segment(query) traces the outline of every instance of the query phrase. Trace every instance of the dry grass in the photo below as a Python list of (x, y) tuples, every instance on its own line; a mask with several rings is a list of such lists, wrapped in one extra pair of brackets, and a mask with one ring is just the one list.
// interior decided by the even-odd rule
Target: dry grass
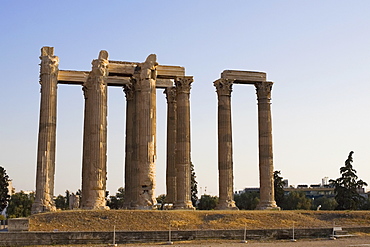
[(261, 211), (176, 211), (161, 211), (157, 210), (145, 211), (117, 210), (101, 211), (74, 210), (72, 211), (61, 211), (53, 213), (45, 213), (34, 215), (30, 217), (30, 231), (52, 231), (56, 229), (60, 231), (112, 231), (114, 224), (117, 231), (133, 231), (168, 230), (170, 223), (172, 229), (184, 230), (207, 229), (243, 229), (245, 225), (249, 229), (258, 229), (291, 228), (294, 222), (296, 228), (331, 227), (334, 223), (343, 227), (348, 226), (370, 226), (370, 211)]

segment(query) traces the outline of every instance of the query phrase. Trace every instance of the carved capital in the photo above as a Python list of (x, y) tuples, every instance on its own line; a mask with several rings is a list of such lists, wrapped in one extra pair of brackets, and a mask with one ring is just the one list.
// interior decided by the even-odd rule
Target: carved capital
[(156, 79), (156, 67), (158, 64), (156, 61), (156, 55), (154, 54), (150, 54), (147, 58), (145, 62), (141, 64), (140, 78), (141, 80), (150, 79)]
[(134, 82), (133, 80), (135, 79), (132, 79), (130, 83), (124, 85), (123, 88), (124, 91), (126, 96), (127, 101), (132, 100), (133, 100), (134, 96)]
[(189, 95), (191, 87), (191, 85), (192, 81), (193, 83), (193, 77), (191, 76), (187, 76), (183, 77), (179, 77), (175, 79), (176, 90), (178, 94), (181, 93), (188, 93)]
[(258, 100), (263, 99), (271, 100), (271, 93), (273, 82), (269, 82), (265, 81), (266, 82), (255, 83), (257, 98)]
[(96, 88), (97, 90), (104, 91), (106, 87), (106, 81), (105, 79), (108, 74), (108, 55), (107, 51), (102, 50), (99, 54), (99, 58), (92, 61), (92, 70), (83, 86), (83, 90), (85, 99), (88, 99), (87, 95), (90, 88)]
[(219, 79), (214, 82), (214, 86), (216, 87), (216, 91), (219, 96), (221, 95), (230, 96), (231, 96), (232, 88), (232, 87), (234, 80), (230, 79), (225, 79), (221, 78), (223, 79)]
[(51, 55), (47, 55), (45, 56), (40, 56), (41, 63), (40, 64), (40, 84), (42, 83), (42, 79), (41, 77), (44, 75), (50, 75), (57, 76), (59, 62), (59, 58), (56, 56)]
[(176, 101), (176, 87), (169, 87), (164, 90), (164, 94), (166, 95), (167, 102), (170, 103), (175, 103)]

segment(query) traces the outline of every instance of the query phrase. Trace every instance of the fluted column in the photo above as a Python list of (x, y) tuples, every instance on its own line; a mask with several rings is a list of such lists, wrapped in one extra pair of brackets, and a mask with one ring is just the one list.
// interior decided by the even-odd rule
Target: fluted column
[(176, 99), (176, 90), (176, 87), (166, 88), (164, 92), (166, 94), (167, 104), (167, 145), (166, 180), (166, 203), (175, 203), (176, 199), (176, 131), (177, 127), (176, 122), (177, 117), (176, 112), (177, 112)]
[(189, 100), (191, 84), (193, 81), (193, 77), (189, 76), (178, 78), (175, 80), (177, 95), (176, 99), (177, 105), (177, 111), (176, 156), (176, 164), (177, 174), (176, 178), (177, 194), (177, 198), (176, 202), (174, 206), (175, 209), (195, 209), (192, 205), (191, 198), (191, 173), (190, 164), (191, 160), (190, 153), (190, 102)]
[(55, 158), (56, 140), (56, 123), (57, 101), (57, 82), (59, 58), (54, 55), (54, 47), (42, 47), (41, 52), (40, 76), (41, 92), (40, 113), (38, 143), (36, 181), (36, 197), (32, 207), (32, 213), (37, 213), (56, 210), (53, 199), (54, 191)]
[(83, 86), (85, 101), (83, 152), (82, 183), (82, 190), (81, 207), (84, 209), (107, 209), (105, 195), (106, 197), (106, 186), (107, 140), (107, 86), (106, 77), (108, 74), (108, 52), (104, 51), (100, 51), (99, 58), (92, 61), (92, 69), (87, 80)]
[(135, 97), (136, 107), (136, 119), (138, 127), (138, 179), (139, 183), (137, 188), (138, 192), (137, 204), (134, 207), (138, 209), (151, 209), (156, 203), (155, 192), (154, 194), (155, 186), (155, 173), (156, 151), (156, 67), (157, 65), (155, 53), (148, 56), (145, 62), (140, 65), (140, 72), (135, 87), (136, 93)]
[(258, 83), (255, 83), (256, 90), (258, 103), (258, 119), (259, 141), (259, 162), (260, 184), (260, 202), (257, 207), (257, 209), (271, 209), (278, 208), (275, 201), (274, 196), (273, 163), (272, 135), (271, 108), (271, 104), (270, 102), (271, 98), (272, 82), (262, 82)]
[(125, 198), (123, 208), (127, 209), (131, 208), (131, 204), (133, 201), (134, 188), (134, 184), (137, 180), (134, 173), (133, 144), (134, 139), (133, 133), (134, 135), (134, 127), (135, 107), (134, 94), (135, 96), (133, 82), (129, 82), (131, 83), (124, 85), (124, 90), (126, 97), (126, 137), (125, 146), (126, 144), (125, 153)]
[(231, 95), (233, 82), (234, 80), (223, 79), (219, 79), (214, 82), (214, 86), (216, 87), (218, 98), (218, 159), (219, 181), (219, 201), (216, 209), (223, 210), (227, 210), (232, 209), (236, 210), (237, 208), (233, 199), (233, 163), (232, 140), (231, 108)]

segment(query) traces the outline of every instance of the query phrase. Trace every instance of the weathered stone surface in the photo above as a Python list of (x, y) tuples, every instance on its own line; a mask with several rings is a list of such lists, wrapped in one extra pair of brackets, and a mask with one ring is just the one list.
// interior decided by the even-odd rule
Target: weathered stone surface
[(151, 54), (147, 58), (145, 62), (140, 65), (140, 73), (136, 79), (135, 89), (136, 91), (136, 118), (138, 130), (138, 162), (137, 164), (139, 177), (138, 175), (139, 186), (138, 191), (139, 191), (136, 209), (151, 209), (156, 204), (156, 200), (154, 192), (155, 188), (155, 172), (156, 150), (156, 69), (157, 63), (155, 54)]
[[(108, 209), (105, 205), (107, 146), (107, 86), (123, 86), (127, 97), (126, 122), (126, 135), (125, 180), (126, 198), (124, 207), (130, 209), (150, 209), (156, 204), (155, 195), (156, 128), (156, 88), (162, 88), (171, 93), (166, 96), (173, 99), (168, 100), (169, 145), (170, 152), (168, 166), (167, 184), (171, 186), (168, 198), (174, 203), (177, 199), (177, 191), (184, 190), (179, 201), (179, 208), (192, 208), (190, 198), (190, 125), (189, 96), (192, 77), (185, 77), (185, 68), (177, 66), (158, 65), (155, 54), (150, 55), (144, 63), (117, 61), (109, 61), (107, 51), (101, 51), (98, 59), (92, 61), (92, 72), (67, 70), (58, 70), (58, 57), (53, 55), (54, 47), (42, 47), (40, 80), (41, 92), (40, 122), (36, 198), (32, 213), (55, 210), (53, 202), (55, 155), (56, 99), (57, 83), (66, 84), (83, 85), (85, 103), (83, 149), (81, 209)], [(181, 100), (181, 120), (187, 122), (178, 127), (176, 120), (179, 113), (176, 112), (176, 100)], [(175, 166), (179, 167), (183, 178), (181, 187), (176, 187), (176, 177), (178, 172)], [(182, 137), (179, 147), (181, 155), (175, 154), (178, 129)], [(175, 80), (179, 80), (176, 87), (182, 89), (179, 97), (175, 92)], [(72, 204), (71, 208), (77, 208), (78, 204)]]
[(262, 72), (247, 71), (229, 70), (224, 70), (221, 74), (221, 78), (226, 79), (230, 79), (235, 81), (232, 83), (248, 84), (252, 84), (256, 82), (261, 82), (266, 81), (266, 73)]
[(166, 203), (175, 203), (176, 199), (176, 143), (177, 121), (177, 115), (176, 92), (176, 87), (165, 88), (164, 94), (166, 94), (167, 104), (167, 148), (166, 171)]
[(259, 142), (259, 160), (260, 182), (260, 201), (256, 209), (278, 209), (274, 197), (273, 165), (272, 132), (271, 109), (271, 93), (273, 82), (266, 82), (255, 83), (258, 103), (258, 120)]
[(133, 207), (136, 201), (134, 196), (135, 192), (134, 189), (137, 182), (137, 173), (135, 169), (134, 148), (134, 135), (136, 135), (135, 122), (135, 116), (136, 118), (135, 109), (135, 100), (134, 81), (131, 81), (131, 83), (125, 85), (124, 90), (126, 97), (126, 137), (125, 160), (125, 198), (123, 208), (125, 209), (129, 209)]
[(219, 170), (219, 203), (216, 209), (236, 209), (232, 196), (233, 190), (233, 176), (232, 153), (231, 109), (230, 100), (232, 89), (232, 84), (238, 83), (245, 84), (254, 84), (257, 92), (258, 108), (259, 151), (260, 194), (260, 202), (257, 209), (279, 209), (276, 204), (274, 197), (273, 164), (272, 136), (271, 110), (270, 105), (272, 82), (266, 82), (266, 73), (262, 72), (241, 71), (231, 70), (224, 70), (221, 75), (221, 79), (215, 81), (214, 84), (217, 90), (218, 100), (218, 140)]
[(192, 81), (193, 83), (193, 77), (189, 76), (180, 77), (175, 80), (177, 96), (176, 95), (177, 109), (177, 129), (176, 136), (177, 134), (176, 143), (176, 167), (177, 173), (176, 180), (177, 192), (176, 194), (177, 198), (173, 208), (177, 209), (195, 209), (192, 205), (191, 198), (191, 171), (190, 166), (191, 158), (190, 151), (191, 153), (190, 144), (190, 106), (189, 97), (191, 86)]
[(177, 66), (159, 65), (158, 64), (156, 71), (157, 69), (157, 77), (159, 78), (174, 79), (178, 77), (182, 77), (185, 76), (185, 68), (183, 67)]
[(36, 213), (56, 210), (53, 199), (54, 189), (55, 159), (56, 138), (57, 98), (57, 82), (59, 58), (53, 54), (54, 50), (52, 47), (42, 47), (41, 52), (40, 80), (41, 88), (40, 117), (39, 124), (38, 146), (37, 157), (36, 188), (36, 195), (35, 200), (32, 206), (32, 213)]
[(230, 210), (228, 209), (238, 210), (233, 199), (234, 192), (233, 185), (233, 163), (232, 140), (231, 108), (231, 97), (232, 87), (234, 80), (228, 79), (220, 79), (213, 82), (216, 89), (218, 97), (218, 159), (219, 181), (219, 199), (217, 209), (222, 210)]
[(14, 218), (12, 219), (8, 219), (8, 231), (11, 232), (17, 232), (28, 231), (29, 229), (29, 219), (27, 218)]
[(84, 129), (83, 150), (82, 179), (82, 188), (81, 207), (84, 209), (107, 209), (105, 197), (106, 189), (106, 165), (107, 159), (106, 155), (107, 151), (107, 84), (105, 80), (108, 73), (108, 53), (105, 51), (101, 51), (98, 59), (92, 61), (92, 69), (87, 80), (84, 84), (83, 89), (85, 100)]

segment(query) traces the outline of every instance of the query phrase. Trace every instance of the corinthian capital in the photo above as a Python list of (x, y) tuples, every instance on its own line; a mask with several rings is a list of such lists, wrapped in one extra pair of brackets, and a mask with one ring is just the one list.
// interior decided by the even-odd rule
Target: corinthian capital
[(170, 103), (175, 103), (176, 101), (176, 87), (169, 87), (164, 90), (164, 94), (166, 95), (167, 102)]
[(108, 58), (108, 52), (104, 50), (101, 50), (99, 54), (99, 58), (95, 60), (92, 61), (92, 72), (95, 77), (104, 77), (108, 75), (108, 63), (109, 65)]
[(40, 68), (41, 75), (44, 74), (52, 74), (58, 72), (59, 58), (56, 56), (46, 55), (48, 56), (40, 56), (41, 61)]
[(214, 86), (216, 87), (216, 91), (219, 96), (222, 95), (230, 96), (232, 91), (232, 87), (234, 80), (230, 79), (225, 79), (221, 78), (223, 79), (219, 79), (214, 82)]
[(260, 99), (266, 99), (270, 100), (271, 98), (271, 93), (273, 82), (268, 82), (267, 81), (263, 82), (255, 83), (257, 97), (258, 101)]
[(100, 51), (98, 59), (93, 60), (92, 63), (92, 70), (83, 86), (82, 91), (83, 89), (85, 99), (87, 99), (88, 98), (89, 90), (95, 87), (97, 89), (105, 92), (106, 84), (105, 78), (108, 74), (108, 52), (104, 50), (103, 50), (101, 51)]
[(125, 93), (127, 101), (128, 100), (132, 100), (134, 97), (134, 84), (133, 80), (135, 79), (131, 79), (131, 81), (123, 86), (123, 89)]
[(140, 75), (140, 79), (142, 80), (149, 79), (156, 79), (156, 67), (158, 64), (156, 61), (156, 55), (154, 54), (150, 54), (144, 63), (142, 63)]
[(180, 77), (176, 78), (175, 82), (177, 93), (188, 93), (189, 95), (191, 87), (191, 85), (192, 81), (193, 83), (193, 77), (191, 76), (183, 76), (185, 77)]

